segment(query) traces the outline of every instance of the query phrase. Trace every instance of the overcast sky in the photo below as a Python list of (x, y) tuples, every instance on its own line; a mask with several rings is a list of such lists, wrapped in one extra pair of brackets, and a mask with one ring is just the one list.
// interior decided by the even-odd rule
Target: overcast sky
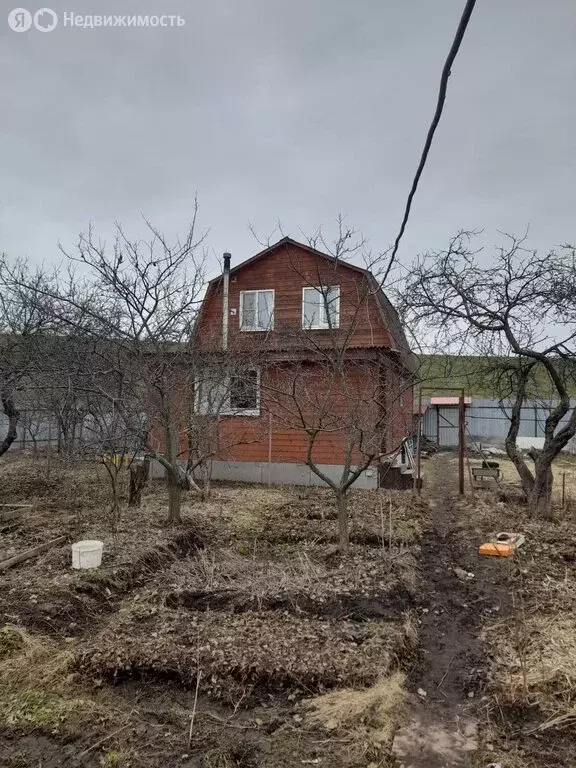
[[(214, 255), (230, 249), (235, 264), (260, 250), (248, 228), (250, 221), (264, 238), (273, 232), (277, 219), (292, 237), (331, 224), (340, 211), (367, 236), (375, 250), (385, 249), (394, 238), (436, 100), (439, 75), (465, 0), (119, 0), (47, 0), (60, 17), (60, 25), (51, 33), (10, 31), (5, 17), (14, 4), (2, 3), (0, 54), (0, 251), (37, 260), (58, 260), (57, 240), (69, 245), (91, 219), (104, 234), (118, 218), (129, 232), (140, 232), (142, 212), (171, 237), (184, 230), (197, 192), (200, 204), (200, 225), (210, 229), (208, 243)], [(447, 104), (420, 187), (400, 255), (405, 264), (419, 251), (441, 248), (458, 228), (484, 228), (491, 241), (499, 230), (521, 232), (530, 224), (531, 242), (540, 248), (576, 239), (575, 193), (576, 145), (576, 4), (571, 0), (479, 0), (450, 80)], [(184, 27), (81, 29), (62, 27), (63, 11), (79, 14), (179, 14), (187, 21)]]

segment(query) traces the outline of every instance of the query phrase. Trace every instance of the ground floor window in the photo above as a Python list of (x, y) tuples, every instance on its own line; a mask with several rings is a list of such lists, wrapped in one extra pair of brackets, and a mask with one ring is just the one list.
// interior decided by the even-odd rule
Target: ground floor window
[(213, 373), (205, 376), (199, 375), (196, 382), (196, 409), (198, 413), (219, 416), (260, 416), (260, 369), (252, 368), (218, 376)]
[(259, 374), (256, 368), (245, 372), (239, 375), (234, 375), (230, 377), (230, 408), (233, 410), (257, 410), (259, 407)]

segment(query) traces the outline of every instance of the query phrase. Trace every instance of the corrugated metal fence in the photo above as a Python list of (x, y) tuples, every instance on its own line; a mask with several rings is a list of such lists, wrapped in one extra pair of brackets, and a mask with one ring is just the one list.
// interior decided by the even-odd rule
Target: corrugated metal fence
[[(17, 437), (11, 447), (11, 451), (30, 449), (58, 448), (61, 440), (61, 433), (56, 419), (53, 415), (43, 412), (21, 410), (17, 430)], [(68, 440), (73, 447), (88, 446), (95, 442), (95, 431), (94, 422), (90, 416), (86, 416), (82, 422), (77, 423), (73, 433), (68, 436)], [(7, 432), (8, 426), (8, 419), (4, 413), (0, 412), (0, 439), (3, 439)]]
[[(513, 402), (474, 398), (471, 405), (466, 407), (467, 438), (478, 442), (503, 444), (509, 428), (510, 418)], [(442, 447), (453, 447), (458, 445), (458, 406), (438, 406), (428, 405), (424, 418), (424, 435)], [(522, 407), (519, 437), (543, 437), (545, 420), (554, 406), (553, 402), (545, 403), (541, 402)], [(576, 407), (576, 400), (571, 400), (572, 408)], [(568, 421), (569, 415), (562, 420), (561, 425)]]

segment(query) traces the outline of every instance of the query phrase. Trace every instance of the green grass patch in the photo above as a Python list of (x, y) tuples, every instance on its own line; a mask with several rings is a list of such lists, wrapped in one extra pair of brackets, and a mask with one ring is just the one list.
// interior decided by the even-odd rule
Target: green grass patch
[(0, 660), (6, 659), (23, 648), (25, 641), (24, 633), (16, 627), (7, 625), (0, 629)]

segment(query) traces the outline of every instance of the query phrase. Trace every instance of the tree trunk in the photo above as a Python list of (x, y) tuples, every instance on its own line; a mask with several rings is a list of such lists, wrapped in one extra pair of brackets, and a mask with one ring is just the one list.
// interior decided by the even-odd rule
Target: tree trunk
[(112, 503), (111, 514), (112, 532), (116, 533), (118, 522), (120, 521), (120, 517), (121, 511), (117, 488), (117, 483), (115, 482), (113, 486), (112, 492), (113, 496)]
[(170, 467), (167, 471), (167, 480), (169, 499), (168, 522), (172, 524), (181, 522), (181, 508), (182, 486), (181, 479), (179, 475), (177, 463), (178, 459), (178, 439), (173, 426), (169, 419), (166, 424), (166, 456)]
[(513, 463), (518, 473), (521, 482), (522, 490), (528, 499), (533, 490), (535, 478), (530, 469), (527, 465), (521, 452), (517, 446), (517, 442), (521, 420), (521, 414), (526, 394), (526, 383), (531, 371), (534, 366), (532, 365), (520, 372), (517, 385), (516, 397), (512, 409), (509, 428), (505, 443), (505, 447), (507, 454)]
[(12, 398), (8, 394), (3, 394), (1, 399), (3, 410), (8, 419), (8, 428), (6, 436), (0, 445), (0, 456), (4, 454), (10, 447), (16, 439), (17, 435), (17, 426), (20, 414)]
[(150, 464), (149, 458), (146, 458), (142, 461), (133, 461), (130, 466), (130, 483), (128, 507), (140, 507), (142, 502), (142, 491), (146, 486), (149, 478)]
[(339, 550), (341, 554), (347, 554), (349, 549), (349, 536), (348, 523), (347, 500), (347, 496), (345, 492), (343, 493), (337, 493), (336, 496), (338, 515), (339, 543)]
[(200, 482), (201, 500), (203, 501), (210, 497), (211, 488), (211, 484), (212, 462), (208, 458), (199, 465)]
[(178, 478), (174, 472), (168, 471), (168, 478), (169, 505), (168, 516), (168, 522), (172, 524), (181, 522), (181, 509), (182, 489)]
[(552, 462), (554, 457), (544, 451), (540, 452), (532, 449), (529, 454), (534, 461), (535, 465), (535, 476), (533, 485), (528, 497), (528, 505), (531, 512), (540, 519), (554, 519), (554, 513), (552, 507), (552, 493), (553, 483)]

